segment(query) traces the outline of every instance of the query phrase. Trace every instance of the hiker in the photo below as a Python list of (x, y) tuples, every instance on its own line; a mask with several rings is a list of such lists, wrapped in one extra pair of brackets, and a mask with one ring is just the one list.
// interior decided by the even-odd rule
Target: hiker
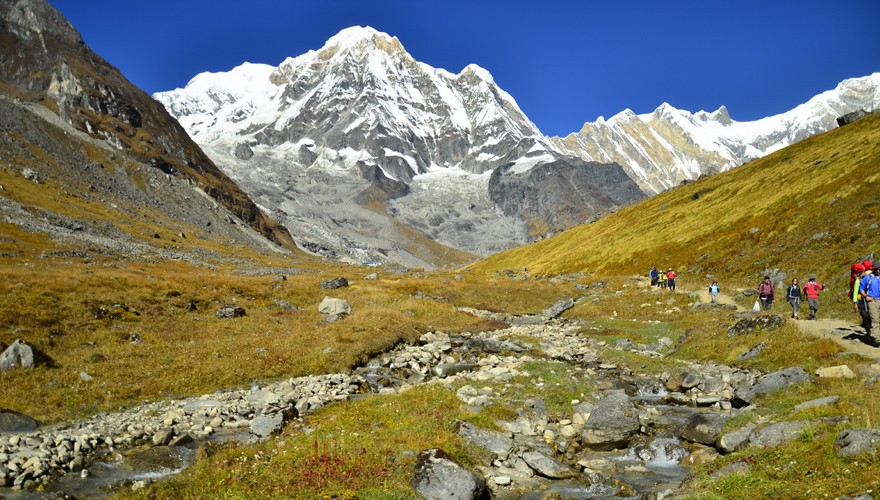
[(798, 315), (799, 313), (799, 306), (802, 297), (801, 290), (798, 284), (798, 281), (795, 277), (788, 288), (787, 293), (787, 299), (791, 306), (793, 311), (791, 317), (794, 319), (799, 319)]
[(713, 281), (709, 288), (710, 297), (711, 299), (711, 303), (718, 303), (718, 295), (720, 291), (720, 289), (717, 283), (717, 281)]
[(765, 276), (763, 280), (758, 287), (758, 291), (759, 297), (763, 311), (769, 311), (771, 310), (774, 297), (774, 290), (769, 276)]
[(667, 272), (667, 287), (668, 287), (670, 291), (675, 291), (675, 279), (678, 275), (671, 269), (670, 268)]
[(806, 296), (810, 311), (809, 320), (815, 320), (819, 305), (819, 292), (824, 290), (825, 288), (824, 284), (819, 283), (815, 281), (816, 279), (815, 275), (810, 275), (808, 282), (803, 286), (804, 295)]
[(649, 272), (649, 275), (651, 279), (651, 286), (656, 286), (658, 280), (659, 274), (657, 270), (656, 266), (653, 266)]
[[(869, 313), (867, 307), (866, 297), (860, 293), (860, 284), (862, 279), (872, 273), (872, 263), (868, 261), (864, 263), (857, 263), (852, 266), (852, 271), (858, 274), (853, 279), (852, 295), (854, 310), (859, 313), (862, 321), (861, 325), (865, 330), (867, 336), (871, 337), (871, 323)], [(868, 263), (867, 267), (863, 264)]]
[(667, 285), (667, 273), (664, 271), (660, 271), (658, 284), (660, 288), (665, 289)]
[(872, 337), (874, 333), (880, 332), (880, 262), (872, 262), (872, 273), (865, 276), (860, 283), (860, 293), (864, 296), (871, 322), (869, 337)]

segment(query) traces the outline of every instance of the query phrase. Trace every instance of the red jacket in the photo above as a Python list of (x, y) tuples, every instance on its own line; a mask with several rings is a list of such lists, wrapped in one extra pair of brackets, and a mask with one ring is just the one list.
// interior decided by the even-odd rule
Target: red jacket
[(808, 281), (803, 288), (805, 294), (807, 298), (818, 299), (819, 297), (818, 293), (824, 289), (823, 285), (817, 282), (812, 281)]
[(667, 279), (675, 279), (677, 276), (678, 275), (674, 272), (670, 272), (668, 273), (667, 274)]

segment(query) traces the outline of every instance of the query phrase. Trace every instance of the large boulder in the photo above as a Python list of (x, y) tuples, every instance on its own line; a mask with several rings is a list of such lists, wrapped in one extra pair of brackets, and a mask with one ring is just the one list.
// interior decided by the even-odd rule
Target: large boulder
[(739, 407), (749, 405), (754, 398), (760, 395), (778, 390), (796, 383), (811, 381), (811, 376), (800, 366), (788, 368), (771, 373), (765, 376), (756, 384), (738, 388), (735, 392), (733, 403)]
[(13, 341), (13, 344), (6, 348), (0, 356), (0, 371), (8, 371), (16, 367), (33, 368), (35, 365), (35, 357), (33, 349), (21, 340), (20, 339)]
[(349, 314), (351, 310), (348, 302), (343, 299), (328, 297), (330, 296), (325, 296), (318, 308), (320, 313), (330, 316), (339, 316), (345, 314)]
[(598, 401), (584, 425), (581, 436), (584, 445), (595, 450), (611, 450), (625, 447), (628, 443), (630, 438), (636, 434), (640, 427), (638, 412), (628, 396), (622, 391), (613, 391)]
[(412, 486), (418, 494), (427, 500), (489, 500), (490, 493), (483, 478), (466, 469), (445, 452), (439, 449), (430, 449), (420, 453), (417, 460)]
[(26, 415), (10, 410), (0, 409), (0, 434), (7, 433), (13, 433), (32, 432), (38, 430), (40, 422)]
[(722, 430), (725, 423), (729, 418), (728, 416), (715, 413), (695, 413), (688, 418), (679, 430), (679, 436), (688, 441), (707, 445), (714, 446)]

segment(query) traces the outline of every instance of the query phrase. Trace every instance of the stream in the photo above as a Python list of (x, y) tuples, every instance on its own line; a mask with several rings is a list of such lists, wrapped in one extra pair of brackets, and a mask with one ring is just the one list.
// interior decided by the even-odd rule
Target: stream
[[(673, 399), (661, 380), (641, 377), (599, 362), (595, 349), (606, 345), (576, 335), (581, 326), (555, 320), (546, 324), (515, 325), (501, 331), (454, 335), (437, 332), (425, 334), (418, 345), (403, 345), (376, 357), (351, 373), (294, 379), (173, 402), (155, 403), (130, 411), (138, 417), (105, 415), (97, 418), (118, 419), (102, 426), (95, 420), (42, 430), (32, 441), (47, 442), (72, 429), (127, 428), (127, 433), (102, 438), (113, 445), (100, 445), (100, 438), (84, 469), (42, 480), (41, 492), (31, 488), (0, 488), (0, 498), (15, 499), (74, 498), (102, 498), (178, 474), (192, 463), (200, 442), (210, 441), (217, 444), (265, 439), (253, 426), (259, 416), (280, 414), (275, 408), (296, 408), (299, 415), (336, 400), (358, 397), (367, 387), (370, 394), (394, 393), (406, 387), (429, 382), (475, 384), (504, 383), (519, 373), (525, 360), (534, 360), (516, 339), (528, 336), (539, 339), (544, 356), (572, 364), (610, 388), (623, 388), (638, 411), (641, 429), (624, 448), (607, 451), (577, 450), (577, 438), (567, 431), (590, 416), (588, 412), (574, 412), (565, 422), (553, 422), (534, 408), (521, 412), (522, 420), (509, 425), (509, 450), (481, 471), (496, 498), (540, 499), (553, 490), (566, 498), (636, 498), (649, 494), (658, 499), (674, 492), (690, 470), (683, 464), (693, 447), (679, 437), (678, 429), (695, 413), (731, 413), (730, 405), (697, 406), (696, 395), (679, 391)], [(575, 472), (572, 477), (554, 479), (524, 465), (521, 456), (525, 451), (538, 451)], [(195, 438), (150, 447), (149, 439), (163, 423), (177, 434)], [(499, 394), (468, 395), (458, 391), (463, 403), (477, 409), (501, 398)], [(11, 458), (15, 456), (9, 435), (0, 436), (0, 452)], [(627, 350), (642, 347), (652, 356), (657, 355), (656, 346), (626, 346)], [(736, 378), (725, 372), (729, 381), (722, 389), (729, 392)], [(669, 404), (689, 400), (692, 404)]]

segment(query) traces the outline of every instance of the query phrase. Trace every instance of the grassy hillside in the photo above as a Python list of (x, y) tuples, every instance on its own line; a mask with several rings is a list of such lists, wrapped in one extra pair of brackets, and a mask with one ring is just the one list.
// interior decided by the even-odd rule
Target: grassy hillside
[(708, 273), (737, 286), (753, 285), (767, 270), (778, 269), (793, 277), (805, 278), (815, 272), (821, 281), (833, 286), (831, 292), (839, 301), (848, 284), (848, 266), (857, 259), (880, 250), (880, 115), (875, 115), (799, 143), (725, 173), (686, 184), (587, 225), (579, 226), (543, 241), (496, 254), (469, 267), (472, 271), (493, 272), (528, 268), (530, 275), (552, 275), (576, 272), (625, 273), (645, 273), (653, 265), (677, 270), (683, 281), (702, 282)]

